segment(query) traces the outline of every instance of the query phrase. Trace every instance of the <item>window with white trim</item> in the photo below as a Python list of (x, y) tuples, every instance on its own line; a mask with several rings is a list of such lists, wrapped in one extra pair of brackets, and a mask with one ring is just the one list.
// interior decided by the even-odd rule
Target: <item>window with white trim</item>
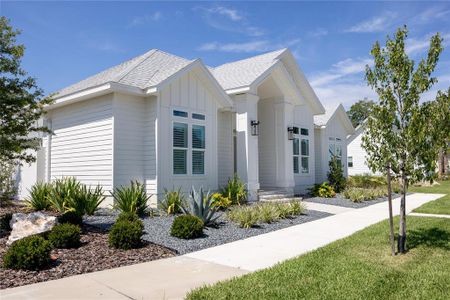
[(352, 156), (348, 156), (347, 161), (348, 167), (351, 168), (353, 167), (353, 158)]
[(173, 174), (187, 174), (187, 163), (188, 141), (188, 124), (184, 123), (174, 122), (173, 125)]
[(197, 175), (204, 174), (205, 156), (205, 126), (199, 125), (192, 125), (192, 174)]
[(309, 149), (309, 137), (308, 139), (309, 131), (305, 128), (301, 128), (300, 133), (300, 138), (297, 137), (293, 139), (293, 170), (295, 175), (300, 173), (305, 174), (309, 174), (309, 156), (310, 158)]
[(329, 160), (330, 162), (333, 156), (334, 156), (337, 158), (338, 162), (342, 164), (342, 148), (341, 139), (339, 138), (329, 137)]

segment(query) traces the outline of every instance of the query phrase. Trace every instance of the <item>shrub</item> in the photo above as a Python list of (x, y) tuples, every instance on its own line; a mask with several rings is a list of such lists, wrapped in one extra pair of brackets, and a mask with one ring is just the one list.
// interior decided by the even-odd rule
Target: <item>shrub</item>
[(173, 214), (181, 213), (184, 200), (185, 202), (184, 195), (181, 191), (181, 187), (177, 190), (170, 191), (166, 189), (164, 189), (164, 191), (163, 200), (161, 201), (160, 206), (168, 215)]
[(115, 248), (127, 250), (129, 249), (138, 248), (141, 244), (141, 238), (143, 234), (143, 225), (141, 220), (132, 222), (128, 221), (124, 221), (116, 222), (111, 228), (108, 241), (110, 246)]
[(50, 252), (52, 249), (50, 242), (46, 240), (42, 237), (37, 235), (33, 235), (14, 242), (4, 255), (3, 259), (3, 263), (5, 268), (15, 269), (36, 270), (42, 269), (43, 267), (47, 266), (50, 261)]
[(235, 174), (232, 179), (229, 179), (227, 185), (223, 187), (221, 191), (222, 195), (230, 200), (231, 200), (232, 204), (236, 204), (239, 205), (246, 202), (247, 198), (247, 191), (246, 186), (240, 179), (237, 174)]
[[(61, 179), (57, 179), (53, 181), (52, 187), (49, 198), (51, 203), (52, 207), (60, 213), (63, 213), (67, 210), (69, 202), (73, 201), (72, 199), (79, 196), (81, 185), (74, 177), (66, 177)], [(78, 211), (80, 215), (83, 212)]]
[(224, 197), (222, 194), (218, 193), (214, 193), (212, 196), (212, 206), (218, 209), (225, 209), (229, 208), (232, 204), (232, 202), (228, 197)]
[(343, 193), (344, 197), (349, 199), (353, 202), (359, 202), (376, 199), (387, 195), (387, 192), (386, 187), (372, 188), (357, 188), (353, 187), (351, 188), (346, 188)]
[(315, 184), (312, 188), (308, 189), (311, 194), (312, 195), (316, 197), (333, 198), (336, 194), (333, 188), (326, 182), (321, 183), (323, 184)]
[(66, 203), (67, 209), (73, 209), (81, 215), (87, 214), (88, 215), (93, 215), (98, 208), (101, 203), (105, 200), (105, 198), (102, 187), (98, 185), (94, 188), (89, 187), (81, 183), (78, 189), (72, 196), (67, 199)]
[(145, 215), (146, 211), (148, 207), (147, 203), (150, 198), (151, 197), (147, 195), (144, 184), (140, 183), (137, 181), (132, 181), (130, 186), (115, 188), (113, 192), (111, 193), (115, 201), (114, 208), (122, 212), (130, 212), (135, 213), (140, 216)]
[(338, 193), (344, 190), (345, 188), (346, 183), (346, 179), (343, 174), (343, 170), (342, 163), (340, 160), (338, 160), (336, 156), (333, 156), (329, 163), (329, 167), (328, 178), (329, 184), (333, 187), (334, 191)]
[(279, 213), (277, 209), (276, 205), (275, 205), (271, 203), (264, 203), (256, 206), (256, 211), (258, 215), (258, 220), (264, 223), (271, 223), (278, 220), (280, 217)]
[(80, 240), (81, 230), (79, 226), (71, 224), (65, 223), (67, 224), (59, 224), (54, 226), (48, 235), (48, 239), (52, 246), (59, 249), (64, 248), (77, 248), (80, 244)]
[(8, 213), (0, 217), (0, 230), (9, 231), (12, 229), (10, 225), (10, 222), (12, 218), (12, 214), (10, 213)]
[(172, 236), (184, 239), (190, 239), (194, 238), (199, 237), (203, 234), (204, 223), (201, 219), (195, 216), (189, 215), (182, 215), (175, 218), (171, 227), (170, 233)]
[(289, 211), (289, 215), (293, 216), (297, 216), (303, 214), (306, 210), (306, 208), (304, 204), (300, 201), (296, 200), (293, 200), (288, 203), (287, 204)]
[(82, 216), (77, 212), (73, 210), (70, 210), (65, 212), (58, 218), (58, 222), (62, 224), (67, 223), (77, 225), (81, 225), (82, 223)]
[(348, 180), (347, 182), (349, 187), (366, 188), (374, 188), (383, 186), (387, 185), (387, 182), (385, 177), (379, 176), (372, 176), (368, 174), (364, 174), (362, 175), (357, 175), (349, 176)]
[(10, 204), (12, 199), (17, 195), (17, 186), (14, 176), (16, 172), (16, 162), (2, 159), (0, 161), (0, 207), (6, 206)]
[(291, 217), (291, 211), (290, 206), (286, 203), (275, 203), (275, 208), (279, 217), (279, 218), (283, 219)]
[(209, 226), (214, 224), (217, 218), (220, 217), (216, 213), (218, 209), (212, 206), (212, 199), (211, 195), (208, 190), (205, 196), (203, 189), (201, 188), (197, 194), (196, 189), (192, 188), (189, 199), (182, 207), (182, 211), (186, 214), (197, 216), (203, 222), (205, 226)]
[(233, 209), (227, 214), (229, 219), (234, 222), (238, 224), (240, 227), (245, 228), (250, 228), (256, 225), (259, 219), (258, 212), (254, 208), (246, 206), (240, 206), (242, 207), (237, 207)]
[(140, 225), (141, 225), (143, 231), (144, 229), (144, 225), (143, 223), (137, 214), (129, 212), (124, 212), (120, 213), (115, 223), (124, 221), (135, 222)]
[(51, 193), (52, 185), (49, 183), (39, 182), (34, 185), (33, 185), (29, 191), (30, 195), (30, 196), (26, 201), (27, 205), (32, 209), (36, 211), (49, 209), (51, 207), (51, 203), (49, 198)]

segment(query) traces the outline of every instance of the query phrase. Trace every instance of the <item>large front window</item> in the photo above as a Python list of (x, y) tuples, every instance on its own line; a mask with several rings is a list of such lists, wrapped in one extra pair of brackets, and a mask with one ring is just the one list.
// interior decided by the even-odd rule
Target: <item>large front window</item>
[[(173, 174), (178, 175), (187, 175), (188, 173), (194, 175), (200, 175), (205, 174), (205, 158), (206, 138), (205, 125), (193, 124), (193, 120), (189, 120), (187, 112), (177, 110), (173, 110), (173, 115), (177, 121), (173, 123)], [(205, 115), (193, 113), (191, 118), (196, 120), (195, 123), (205, 120)]]
[(341, 139), (339, 138), (330, 137), (329, 140), (329, 159), (330, 161), (333, 157), (334, 156), (341, 165), (342, 163), (342, 148)]

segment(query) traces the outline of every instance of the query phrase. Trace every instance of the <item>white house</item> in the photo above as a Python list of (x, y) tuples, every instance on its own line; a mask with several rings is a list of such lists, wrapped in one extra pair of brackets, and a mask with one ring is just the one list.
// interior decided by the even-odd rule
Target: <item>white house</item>
[(380, 173), (372, 173), (368, 166), (366, 156), (368, 155), (362, 146), (362, 137), (363, 137), (366, 124), (366, 121), (363, 121), (360, 125), (356, 127), (354, 134), (347, 136), (347, 149), (348, 175), (360, 175), (364, 174), (375, 175), (380, 175)]
[(315, 152), (316, 162), (315, 167), (316, 171), (315, 178), (315, 182), (322, 182), (327, 180), (327, 174), (329, 170), (329, 162), (333, 156), (336, 156), (338, 160), (340, 160), (344, 167), (344, 175), (347, 176), (347, 144), (346, 137), (354, 133), (354, 129), (350, 121), (342, 104), (330, 107), (326, 107), (326, 113), (322, 115), (318, 115), (314, 116), (314, 120), (315, 130), (314, 128), (316, 142), (315, 147)]
[(55, 103), (48, 107), (46, 122), (54, 135), (45, 136), (37, 165), (37, 180), (49, 181), (61, 176), (74, 176), (83, 183), (94, 185), (99, 184), (108, 192), (115, 187), (128, 184), (132, 179), (144, 182), (154, 202), (165, 188), (181, 187), (186, 191), (193, 186), (214, 190), (226, 183), (235, 172), (247, 183), (250, 199), (257, 200), (259, 190), (276, 191), (291, 194), (304, 192), (305, 188), (323, 179), (327, 156), (315, 154), (329, 145), (325, 137), (329, 135), (341, 139), (342, 156), (346, 156), (345, 137), (353, 128), (339, 110), (320, 128), (314, 126), (314, 116), (324, 114), (325, 110), (288, 48), (211, 68), (199, 60), (189, 60), (158, 50), (153, 50), (61, 90), (56, 95)]

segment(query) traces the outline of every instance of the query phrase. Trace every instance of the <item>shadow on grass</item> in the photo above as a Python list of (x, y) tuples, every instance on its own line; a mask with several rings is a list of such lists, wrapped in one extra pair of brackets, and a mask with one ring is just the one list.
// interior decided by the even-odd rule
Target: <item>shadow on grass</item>
[(412, 249), (421, 246), (429, 247), (434, 248), (440, 248), (446, 250), (450, 250), (450, 233), (447, 231), (434, 227), (435, 228), (420, 229), (414, 230), (410, 230), (407, 237), (407, 248)]

